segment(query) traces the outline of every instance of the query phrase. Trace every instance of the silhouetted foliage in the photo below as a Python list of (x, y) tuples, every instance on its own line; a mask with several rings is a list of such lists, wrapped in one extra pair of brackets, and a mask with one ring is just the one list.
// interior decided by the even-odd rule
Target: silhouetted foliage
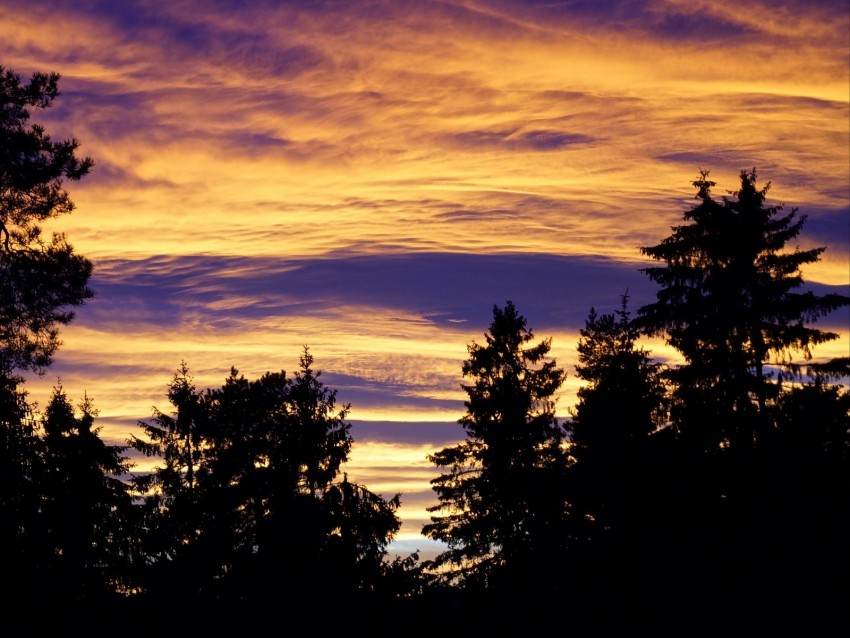
[(659, 377), (659, 364), (652, 361), (648, 352), (636, 346), (640, 331), (631, 321), (627, 307), (628, 297), (624, 295), (621, 309), (615, 313), (599, 315), (593, 307), (590, 311), (577, 346), (578, 357), (577, 376), (587, 383), (577, 390), (578, 401), (569, 428), (572, 454), (584, 468), (594, 467), (595, 478), (587, 490), (600, 490), (597, 515), (603, 520), (606, 499), (601, 493), (626, 482), (630, 473), (621, 473), (645, 445), (649, 435), (666, 423), (665, 389)]
[(348, 459), (352, 443), (349, 424), (344, 421), (350, 408), (349, 404), (341, 406), (338, 412), (336, 406), (336, 390), (329, 389), (320, 380), (321, 372), (312, 370), (313, 358), (306, 347), (300, 357), (298, 370), (288, 389), (288, 401), (291, 406), (289, 428), (293, 435), (286, 445), (293, 462), (298, 468), (300, 488), (315, 497), (318, 491), (323, 491), (338, 474), (342, 463)]
[(785, 250), (785, 245), (799, 234), (807, 217), (797, 215), (797, 209), (782, 215), (782, 206), (764, 206), (769, 184), (759, 191), (755, 169), (741, 172), (741, 185), (734, 198), (713, 199), (707, 170), (694, 182), (699, 204), (684, 214), (685, 224), (673, 228), (673, 234), (655, 246), (643, 247), (642, 253), (665, 264), (644, 269), (647, 275), (661, 286), (655, 302), (639, 308), (638, 319), (643, 329), (650, 335), (661, 335), (684, 356), (686, 362), (670, 373), (675, 384), (673, 414), (675, 424), (693, 444), (709, 451), (721, 447), (751, 447), (771, 427), (764, 409), (781, 391), (767, 365), (791, 375), (799, 371), (791, 356), (795, 351), (810, 359), (810, 347), (837, 338), (838, 334), (813, 328), (808, 324), (850, 302), (849, 298), (835, 294), (820, 296), (799, 290), (803, 283), (799, 267), (817, 261), (824, 248)]
[(154, 408), (154, 416), (148, 421), (139, 423), (145, 437), (131, 435), (127, 444), (148, 457), (154, 457), (161, 461), (154, 472), (133, 475), (132, 482), (135, 493), (143, 498), (140, 539), (145, 565), (136, 576), (137, 585), (145, 590), (172, 582), (179, 582), (185, 596), (200, 588), (202, 565), (197, 564), (197, 542), (203, 511), (200, 499), (199, 475), (205, 471), (201, 427), (200, 397), (195, 388), (186, 363), (182, 363), (169, 384), (167, 396), (175, 411), (170, 415)]
[(659, 376), (660, 365), (652, 361), (648, 352), (636, 345), (640, 332), (629, 317), (627, 295), (623, 295), (621, 308), (615, 313), (599, 315), (594, 307), (590, 309), (577, 347), (578, 355), (577, 376), (586, 383), (577, 392), (578, 402), (567, 426), (571, 444), (570, 452), (576, 461), (570, 470), (568, 491), (572, 512), (572, 532), (575, 538), (572, 565), (575, 571), (581, 573), (580, 586), (583, 597), (603, 591), (609, 596), (605, 603), (613, 610), (615, 593), (621, 597), (617, 603), (634, 594), (632, 580), (643, 540), (651, 533), (648, 528), (653, 523), (649, 505), (650, 493), (658, 489), (653, 477), (659, 468), (655, 454), (657, 446), (651, 436), (666, 423), (666, 390)]
[(427, 566), (443, 578), (467, 587), (519, 592), (557, 586), (554, 577), (565, 539), (562, 525), (568, 511), (563, 498), (563, 476), (568, 463), (563, 431), (556, 420), (554, 396), (564, 380), (564, 373), (553, 360), (545, 361), (550, 348), (550, 339), (531, 346), (534, 334), (509, 300), (504, 308), (495, 307), (485, 346), (474, 343), (468, 346), (469, 358), (463, 365), (463, 375), (473, 379), (472, 385), (462, 385), (469, 398), (465, 401), (467, 412), (460, 420), (468, 440), (428, 456), (436, 466), (449, 470), (431, 481), (440, 503), (430, 508), (432, 522), (423, 527), (423, 535), (446, 542), (448, 548)]
[(313, 370), (313, 357), (305, 347), (293, 379), (283, 372), (266, 374), (251, 382), (233, 368), (222, 387), (197, 393), (184, 363), (169, 388), (169, 399), (176, 408), (175, 417), (156, 412), (150, 424), (141, 423), (147, 436), (132, 438), (132, 446), (166, 461), (149, 476), (136, 478), (136, 486), (146, 495), (148, 529), (145, 550), (150, 566), (146, 573), (145, 588), (160, 597), (257, 605), (283, 601), (290, 605), (313, 598), (315, 591), (333, 582), (340, 595), (384, 590), (384, 574), (393, 573), (384, 563), (386, 547), (401, 526), (396, 513), (400, 503), (398, 494), (387, 500), (346, 479), (335, 480), (351, 449), (350, 424), (345, 422), (348, 406), (336, 407), (336, 393), (320, 381), (321, 372)]
[(16, 379), (0, 375), (0, 596), (4, 602), (13, 607), (36, 595), (42, 573), (39, 568), (44, 562), (43, 525), (40, 508), (41, 504), (40, 491), (44, 471), (41, 440), (38, 434), (35, 418), (27, 401), (27, 396)]
[(44, 372), (59, 344), (57, 326), (69, 323), (74, 315), (68, 307), (79, 306), (93, 295), (87, 285), (92, 269), (91, 262), (75, 253), (62, 234), (54, 234), (50, 240), (43, 238), (39, 223), (71, 212), (74, 206), (63, 186), (63, 180), (79, 180), (88, 173), (94, 163), (88, 158), (80, 159), (76, 156), (77, 140), (53, 141), (41, 125), (30, 122), (32, 111), (50, 107), (58, 94), (59, 74), (34, 73), (28, 82), (10, 70), (0, 67), (0, 373), (7, 374), (16, 369)]
[[(802, 290), (801, 265), (817, 262), (824, 248), (789, 250), (784, 246), (801, 232), (806, 216), (798, 217), (796, 209), (783, 216), (781, 206), (764, 206), (767, 188), (757, 189), (754, 170), (741, 172), (741, 188), (719, 202), (713, 199), (707, 170), (695, 182), (699, 204), (685, 214), (686, 223), (658, 245), (642, 248), (643, 253), (666, 264), (644, 270), (661, 287), (656, 302), (640, 308), (637, 322), (648, 334), (661, 335), (684, 356), (685, 362), (672, 369), (672, 423), (669, 459), (663, 464), (674, 483), (653, 493), (659, 530), (666, 530), (665, 542), (646, 546), (657, 555), (649, 588), (688, 615), (711, 613), (722, 623), (743, 615), (750, 619), (801, 608), (810, 624), (834, 616), (838, 609), (837, 583), (850, 567), (850, 554), (846, 545), (850, 489), (848, 465), (835, 451), (847, 449), (847, 388), (827, 388), (802, 376), (805, 366), (794, 360), (795, 352), (810, 361), (812, 347), (839, 336), (810, 326), (818, 319), (850, 303), (849, 297), (833, 294), (820, 296)], [(840, 368), (838, 361), (820, 370)]]
[[(42, 108), (54, 99), (56, 76), (36, 76), (28, 85), (0, 68), (0, 93), (4, 98), (0, 184), (0, 320), (0, 389), (0, 600), (28, 620), (45, 603), (59, 617), (88, 621), (98, 608), (118, 615), (177, 610), (185, 621), (168, 625), (172, 632), (221, 630), (222, 618), (243, 632), (267, 628), (267, 614), (330, 631), (364, 628), (388, 633), (409, 616), (438, 613), (443, 627), (458, 631), (549, 629), (553, 605), (563, 605), (571, 631), (653, 634), (671, 627), (725, 629), (745, 620), (763, 631), (796, 622), (810, 633), (846, 619), (850, 562), (850, 356), (819, 363), (811, 361), (811, 348), (838, 336), (809, 324), (850, 302), (850, 297), (801, 292), (800, 266), (817, 261), (823, 249), (786, 250), (806, 220), (764, 205), (767, 188), (757, 190), (755, 170), (743, 173), (736, 197), (713, 200), (707, 170), (694, 183), (699, 201), (670, 237), (642, 252), (666, 265), (645, 269), (662, 290), (631, 319), (626, 294), (618, 311), (602, 315), (591, 307), (577, 347), (578, 402), (565, 425), (555, 417), (555, 398), (566, 374), (549, 358), (551, 340), (538, 341), (511, 301), (494, 309), (485, 344), (471, 343), (463, 367), (466, 414), (459, 420), (467, 439), (427, 457), (444, 473), (430, 481), (438, 501), (421, 533), (448, 546), (434, 560), (421, 562), (417, 553), (389, 560), (387, 547), (400, 529), (400, 494), (386, 498), (351, 480), (343, 470), (353, 447), (348, 404), (338, 404), (305, 346), (294, 375), (272, 371), (250, 381), (233, 368), (220, 388), (198, 391), (184, 361), (167, 386), (171, 412), (156, 410), (127, 444), (158, 463), (151, 472), (137, 472), (128, 486), (126, 448), (103, 443), (89, 398), (75, 408), (59, 385), (42, 414), (28, 402), (15, 368), (42, 371), (58, 343), (55, 325), (71, 319), (61, 308), (84, 302), (90, 265), (59, 239), (48, 247), (40, 240), (36, 222), (72, 209), (60, 178), (79, 179), (91, 163), (74, 159), (75, 141), (54, 145), (37, 126), (27, 127), (27, 105)], [(68, 297), (47, 296), (35, 304), (15, 287), (56, 273), (62, 259), (75, 276), (37, 285), (64, 287)], [(646, 335), (663, 335), (685, 357), (682, 365), (663, 367), (637, 341)]]
[(400, 505), (400, 494), (386, 500), (365, 487), (349, 481), (344, 473), (342, 481), (327, 486), (322, 495), (322, 502), (329, 515), (329, 530), (325, 547), (322, 553), (322, 570), (325, 575), (333, 575), (335, 585), (340, 591), (357, 592), (387, 591), (387, 587), (381, 581), (388, 570), (385, 566), (386, 545), (399, 530), (401, 524), (396, 513)]
[(133, 561), (137, 545), (135, 535), (136, 519), (128, 488), (123, 476), (129, 468), (121, 446), (106, 445), (99, 437), (99, 428), (93, 427), (96, 414), (90, 399), (83, 399), (77, 414), (61, 387), (56, 387), (43, 414), (28, 403), (26, 394), (11, 381), (0, 385), (0, 532), (0, 586), (6, 621), (30, 618), (40, 605), (57, 614), (94, 608), (121, 600), (132, 591)]
[(69, 605), (102, 601), (116, 593), (125, 594), (130, 588), (131, 563), (135, 539), (133, 533), (133, 511), (128, 487), (123, 478), (129, 468), (122, 446), (107, 445), (100, 438), (94, 423), (96, 415), (92, 401), (87, 397), (80, 403), (78, 416), (60, 385), (55, 388), (42, 418), (45, 473), (41, 484), (42, 510), (45, 521), (50, 560), (40, 594), (50, 600), (62, 600)]
[[(850, 597), (850, 584), (844, 576), (850, 571), (850, 429), (850, 389), (830, 380), (834, 375), (850, 379), (848, 357), (825, 366), (813, 366), (811, 380), (796, 385), (781, 395), (779, 401), (776, 433), (762, 456), (770, 461), (770, 472), (761, 472), (760, 492), (756, 496), (767, 501), (757, 518), (754, 536), (768, 541), (760, 547), (773, 586), (782, 593), (782, 599), (805, 608), (822, 610), (822, 617), (828, 619), (838, 611), (846, 622), (846, 602)], [(771, 561), (778, 555), (786, 556), (782, 568)], [(790, 584), (798, 585), (786, 591), (780, 590)]]

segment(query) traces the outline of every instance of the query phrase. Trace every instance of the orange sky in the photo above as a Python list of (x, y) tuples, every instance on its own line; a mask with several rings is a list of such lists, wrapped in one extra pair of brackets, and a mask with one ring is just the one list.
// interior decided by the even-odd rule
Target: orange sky
[[(27, 382), (31, 395), (42, 401), (59, 376), (70, 397), (93, 397), (105, 437), (120, 443), (155, 406), (166, 410), (165, 387), (183, 359), (200, 387), (220, 386), (232, 365), (252, 379), (269, 370), (293, 371), (305, 343), (341, 401), (352, 403), (355, 443), (348, 475), (387, 496), (401, 490), (404, 526), (398, 547), (426, 546), (419, 535), (435, 472), (424, 456), (464, 433), (454, 423), (463, 413), (460, 370), (469, 342), (482, 340), (494, 305), (512, 299), (539, 338), (553, 337), (553, 354), (570, 374), (558, 406), (563, 416), (575, 400), (574, 347), (590, 305), (611, 312), (627, 287), (638, 305), (655, 292), (642, 275), (639, 247), (659, 242), (693, 202), (691, 182), (702, 168), (710, 168), (718, 196), (738, 186), (738, 172), (754, 167), (772, 185), (768, 200), (809, 215), (799, 246), (828, 246), (822, 262), (803, 271), (806, 281), (847, 293), (850, 278), (850, 8), (832, 0), (784, 3), (688, 2), (676, 0), (525, 2), (507, 0), (440, 2), (68, 2), (0, 0), (1, 64), (18, 72), (58, 71), (62, 93), (55, 107), (37, 117), (55, 137), (76, 137), (96, 165), (89, 178), (68, 186), (78, 210), (56, 223), (79, 252), (95, 261), (95, 298), (62, 333), (64, 344), (47, 376)], [(846, 315), (828, 320), (843, 338), (815, 351), (819, 358), (847, 354), (850, 320)], [(660, 343), (647, 343), (658, 356), (674, 356)]]

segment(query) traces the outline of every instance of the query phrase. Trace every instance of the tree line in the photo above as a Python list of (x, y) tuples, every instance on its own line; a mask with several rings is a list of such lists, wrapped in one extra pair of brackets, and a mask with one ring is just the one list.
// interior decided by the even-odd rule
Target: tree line
[[(270, 372), (250, 381), (233, 368), (221, 387), (198, 390), (184, 361), (168, 385), (169, 411), (155, 411), (123, 445), (109, 445), (100, 438), (94, 402), (86, 396), (75, 406), (60, 384), (41, 412), (29, 404), (21, 372), (45, 372), (59, 344), (58, 331), (93, 294), (88, 285), (93, 266), (59, 234), (44, 238), (39, 224), (74, 209), (64, 184), (87, 176), (94, 162), (77, 156), (77, 140), (54, 141), (30, 116), (57, 98), (59, 75), (36, 73), (28, 80), (0, 67), (0, 558), (0, 601), (11, 610), (51, 604), (86, 611), (114, 609), (135, 613), (172, 606), (213, 619), (224, 609), (302, 613), (320, 603), (330, 616), (312, 616), (313, 623), (332, 622), (334, 608), (353, 622), (378, 622), (379, 609), (424, 612), (477, 626), (569, 618), (574, 627), (649, 627), (660, 618), (716, 624), (737, 617), (815, 622), (844, 613), (850, 560), (850, 356), (815, 364), (811, 349), (840, 335), (814, 327), (818, 319), (850, 305), (850, 297), (806, 291), (800, 267), (817, 262), (824, 249), (793, 248), (807, 217), (767, 203), (755, 169), (741, 171), (739, 189), (717, 199), (707, 169), (695, 178), (696, 203), (660, 243), (640, 249), (654, 264), (643, 271), (658, 286), (655, 301), (632, 311), (627, 292), (613, 314), (590, 309), (577, 346), (576, 374), (583, 384), (568, 418), (557, 418), (555, 398), (568, 373), (549, 356), (551, 339), (539, 340), (512, 301), (495, 306), (483, 343), (471, 342), (463, 369), (466, 413), (458, 420), (466, 440), (433, 453), (435, 504), (421, 533), (446, 547), (431, 560), (387, 555), (398, 529), (401, 494), (386, 498), (348, 479), (343, 469), (353, 446), (347, 405), (339, 405), (305, 346), (295, 373)], [(664, 365), (639, 343), (643, 336), (661, 336), (682, 355), (682, 364)], [(155, 460), (153, 472), (133, 474), (126, 453), (130, 448)]]

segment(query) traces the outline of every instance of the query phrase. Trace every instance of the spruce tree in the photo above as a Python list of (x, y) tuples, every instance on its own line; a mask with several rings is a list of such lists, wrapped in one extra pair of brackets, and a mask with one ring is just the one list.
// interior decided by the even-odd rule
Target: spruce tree
[(660, 287), (655, 301), (637, 310), (641, 329), (651, 335), (662, 335), (686, 360), (670, 374), (675, 386), (674, 423), (693, 444), (705, 450), (733, 447), (753, 447), (771, 428), (765, 408), (778, 397), (782, 380), (798, 376), (801, 361), (811, 360), (811, 347), (838, 338), (837, 333), (814, 328), (812, 322), (850, 303), (850, 298), (836, 294), (818, 295), (804, 289), (800, 267), (818, 261), (825, 248), (786, 248), (800, 233), (807, 218), (795, 209), (784, 213), (782, 205), (764, 205), (770, 183), (759, 189), (755, 169), (740, 172), (740, 189), (717, 201), (710, 192), (715, 183), (704, 170), (694, 182), (698, 204), (684, 213), (685, 224), (673, 228), (673, 233), (659, 244), (642, 248), (642, 253), (663, 264), (643, 269)]
[(556, 588), (564, 579), (554, 577), (565, 538), (563, 526), (567, 510), (562, 480), (568, 464), (564, 432), (555, 415), (555, 394), (563, 383), (564, 373), (554, 360), (546, 360), (552, 344), (548, 338), (534, 345), (534, 334), (510, 300), (503, 308), (496, 306), (484, 346), (474, 342), (468, 346), (469, 357), (461, 369), (472, 382), (462, 386), (468, 397), (465, 403), (467, 412), (459, 421), (468, 437), (464, 442), (429, 455), (431, 462), (447, 471), (430, 482), (440, 502), (430, 508), (432, 522), (423, 527), (423, 535), (446, 543), (448, 548), (427, 565), (445, 580), (469, 588), (517, 592)]
[(663, 336), (685, 359), (668, 374), (673, 387), (671, 417), (675, 439), (670, 488), (662, 500), (669, 515), (664, 543), (656, 544), (659, 592), (686, 617), (709, 613), (720, 623), (769, 618), (775, 614), (808, 625), (841, 613), (837, 584), (850, 567), (846, 541), (836, 541), (835, 530), (845, 539), (850, 513), (848, 490), (846, 389), (818, 387), (817, 370), (841, 369), (841, 361), (823, 366), (811, 365), (815, 346), (838, 338), (839, 334), (813, 326), (818, 320), (850, 304), (850, 297), (838, 294), (818, 295), (805, 288), (800, 267), (817, 262), (826, 247), (802, 250), (791, 243), (801, 234), (807, 216), (765, 204), (769, 184), (759, 189), (755, 170), (740, 172), (740, 188), (717, 201), (706, 170), (694, 182), (698, 204), (684, 213), (684, 222), (659, 244), (642, 248), (642, 253), (663, 264), (644, 270), (660, 286), (655, 302), (639, 308), (637, 321), (645, 333)]
[(13, 610), (26, 605), (36, 598), (41, 585), (46, 561), (49, 556), (45, 551), (44, 525), (41, 492), (44, 473), (43, 445), (36, 417), (19, 382), (0, 375), (0, 598)]
[(68, 606), (106, 603), (117, 595), (125, 595), (132, 587), (130, 580), (134, 538), (133, 524), (134, 516), (129, 490), (125, 480), (129, 467), (124, 447), (106, 444), (99, 436), (99, 429), (95, 425), (96, 411), (90, 398), (85, 397), (79, 406), (79, 416), (61, 386), (56, 386), (51, 396), (42, 419), (45, 472), (41, 482), (42, 508), (51, 557), (41, 591), (45, 599)]
[(588, 534), (595, 543), (606, 543), (611, 536), (622, 540), (641, 513), (639, 501), (651, 487), (646, 483), (652, 435), (666, 424), (666, 392), (660, 377), (661, 366), (652, 360), (649, 353), (636, 344), (640, 334), (627, 311), (628, 295), (623, 295), (621, 309), (614, 313), (598, 314), (595, 308), (590, 309), (577, 347), (579, 363), (575, 366), (577, 375), (585, 384), (577, 390), (578, 401), (568, 426), (572, 456), (576, 459), (570, 483), (574, 510), (590, 529)]

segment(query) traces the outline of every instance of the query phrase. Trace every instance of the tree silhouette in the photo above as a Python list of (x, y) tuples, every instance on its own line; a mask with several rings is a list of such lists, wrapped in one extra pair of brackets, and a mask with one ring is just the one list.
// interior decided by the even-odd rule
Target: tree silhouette
[[(211, 500), (209, 489), (204, 481), (209, 475), (208, 442), (205, 427), (207, 422), (202, 404), (203, 396), (197, 390), (186, 362), (182, 362), (168, 385), (167, 397), (174, 410), (169, 414), (155, 408), (151, 420), (138, 422), (145, 436), (131, 435), (127, 444), (145, 455), (159, 460), (153, 471), (134, 475), (132, 481), (136, 495), (142, 499), (142, 527), (140, 531), (140, 550), (145, 562), (135, 577), (139, 587), (168, 599), (196, 601), (223, 568), (211, 557), (217, 552), (209, 547), (210, 536), (204, 533), (213, 514), (207, 507)], [(216, 559), (223, 561), (228, 558), (225, 552)]]
[[(382, 582), (387, 571), (384, 560), (387, 555), (386, 545), (400, 529), (401, 523), (396, 512), (400, 505), (400, 494), (386, 500), (365, 487), (349, 481), (345, 473), (342, 480), (329, 486), (323, 492), (322, 501), (329, 514), (330, 528), (322, 558), (325, 574), (332, 574), (338, 588), (348, 593), (384, 591), (388, 589)], [(391, 596), (399, 592), (390, 591)]]
[(313, 498), (336, 477), (343, 462), (347, 460), (351, 447), (350, 425), (344, 421), (350, 408), (349, 404), (341, 406), (338, 413), (336, 407), (336, 391), (326, 387), (320, 380), (321, 373), (312, 369), (313, 357), (306, 346), (299, 359), (299, 369), (290, 385), (288, 395), (292, 408), (291, 417), (294, 442), (290, 445), (295, 451), (295, 461), (300, 467), (300, 483)]
[(694, 444), (709, 451), (721, 447), (752, 447), (770, 428), (765, 406), (781, 391), (767, 365), (791, 375), (799, 370), (791, 355), (797, 351), (810, 360), (810, 347), (839, 337), (836, 333), (815, 329), (808, 324), (850, 302), (847, 297), (798, 291), (803, 283), (800, 266), (818, 261), (825, 248), (785, 250), (785, 244), (799, 235), (806, 219), (794, 210), (782, 215), (782, 206), (763, 205), (770, 184), (758, 190), (756, 170), (740, 172), (740, 190), (718, 202), (712, 196), (708, 171), (702, 171), (695, 182), (699, 204), (684, 214), (685, 224), (673, 228), (673, 234), (655, 246), (643, 247), (642, 253), (665, 264), (643, 270), (661, 286), (656, 301), (638, 309), (639, 324), (649, 335), (665, 335), (669, 344), (682, 353), (686, 362), (671, 373), (675, 388), (674, 422)]
[(266, 373), (256, 380), (248, 380), (234, 368), (221, 388), (206, 391), (203, 401), (209, 447), (209, 481), (207, 492), (215, 503), (207, 532), (217, 539), (216, 545), (227, 550), (219, 558), (228, 573), (225, 584), (227, 596), (259, 599), (280, 592), (301, 574), (309, 574), (308, 566), (316, 564), (323, 538), (322, 511), (317, 499), (310, 494), (303, 473), (306, 463), (300, 434), (294, 424), (293, 410), (290, 400), (291, 381), (284, 372)]
[(141, 423), (147, 437), (133, 437), (133, 446), (164, 461), (150, 476), (137, 478), (136, 485), (147, 494), (148, 520), (146, 555), (152, 567), (147, 571), (146, 586), (162, 599), (200, 603), (249, 605), (286, 604), (294, 609), (314, 599), (316, 591), (334, 581), (340, 596), (382, 589), (386, 548), (400, 526), (396, 511), (400, 504), (399, 495), (387, 500), (346, 479), (335, 480), (351, 449), (350, 425), (344, 421), (349, 406), (336, 406), (336, 392), (320, 382), (321, 372), (313, 370), (313, 357), (305, 346), (294, 378), (288, 378), (284, 372), (266, 373), (251, 382), (233, 368), (222, 387), (198, 393), (184, 363), (169, 387), (169, 399), (176, 409), (174, 417), (156, 411), (151, 423)]
[(62, 234), (43, 237), (40, 223), (70, 212), (75, 208), (62, 183), (82, 179), (94, 165), (90, 158), (77, 158), (77, 140), (53, 141), (42, 126), (30, 121), (33, 113), (50, 107), (58, 95), (59, 74), (34, 73), (28, 81), (10, 70), (0, 66), (0, 484), (0, 543), (3, 547), (0, 562), (3, 600), (13, 608), (28, 606), (36, 596), (43, 596), (56, 558), (48, 551), (45, 493), (47, 474), (44, 443), (41, 439), (34, 407), (28, 404), (19, 372), (30, 371), (43, 375), (59, 345), (58, 328), (74, 319), (72, 308), (81, 305), (94, 294), (87, 286), (92, 270), (91, 262), (75, 253)]
[(382, 575), (386, 547), (400, 526), (396, 511), (400, 504), (398, 494), (388, 501), (345, 478), (340, 482), (335, 480), (352, 447), (350, 425), (344, 421), (350, 406), (336, 406), (336, 392), (320, 382), (321, 372), (313, 370), (313, 357), (305, 346), (299, 360), (299, 369), (291, 380), (282, 373), (268, 373), (251, 383), (232, 374), (222, 391), (209, 392), (208, 401), (212, 459), (211, 476), (228, 496), (224, 498), (241, 519), (238, 525), (244, 537), (236, 540), (243, 551), (234, 570), (238, 588), (255, 600), (267, 600), (286, 592), (289, 599), (308, 599), (330, 579), (336, 581), (340, 594), (368, 591), (377, 587)]
[[(805, 250), (785, 248), (802, 230), (806, 217), (764, 204), (769, 185), (758, 190), (755, 170), (740, 172), (741, 188), (719, 201), (713, 199), (707, 170), (695, 182), (699, 204), (683, 215), (687, 223), (673, 228), (673, 234), (657, 245), (643, 248), (643, 253), (665, 264), (644, 270), (661, 287), (654, 302), (639, 309), (637, 322), (648, 334), (663, 335), (686, 359), (669, 372), (673, 385), (671, 417), (676, 439), (668, 468), (675, 481), (661, 498), (666, 514), (666, 543), (651, 545), (659, 555), (653, 590), (686, 616), (710, 613), (720, 624), (736, 618), (787, 619), (791, 610), (803, 610), (793, 619), (811, 624), (833, 616), (838, 608), (834, 584), (850, 567), (846, 543), (835, 538), (837, 528), (845, 539), (850, 501), (847, 463), (836, 461), (847, 448), (847, 390), (826, 389), (803, 379), (804, 366), (793, 355), (809, 362), (813, 346), (838, 338), (838, 334), (813, 328), (812, 322), (850, 303), (850, 297), (834, 294), (820, 296), (802, 290), (801, 266), (818, 261), (824, 248)], [(806, 389), (793, 389), (790, 383), (802, 383)]]
[(199, 420), (199, 397), (186, 363), (182, 361), (178, 372), (174, 374), (167, 393), (169, 401), (176, 410), (171, 416), (155, 408), (153, 418), (148, 422), (140, 422), (146, 438), (131, 435), (129, 444), (147, 456), (157, 456), (162, 458), (164, 463), (156, 473), (141, 477), (135, 481), (143, 491), (155, 491), (159, 497), (170, 501), (185, 491), (191, 492), (195, 487), (197, 470), (201, 460), (202, 448)]
[(32, 111), (50, 107), (58, 94), (59, 74), (34, 73), (28, 82), (10, 70), (0, 67), (0, 374), (8, 375), (16, 369), (44, 372), (59, 344), (57, 326), (69, 323), (75, 315), (68, 308), (81, 305), (94, 294), (87, 286), (92, 270), (92, 263), (75, 253), (62, 234), (54, 234), (50, 240), (43, 238), (39, 223), (72, 212), (74, 205), (63, 186), (63, 180), (79, 180), (88, 173), (94, 163), (88, 158), (80, 159), (76, 156), (77, 140), (53, 141), (41, 125), (30, 122)]
[(44, 473), (42, 442), (38, 434), (36, 418), (27, 402), (27, 396), (16, 381), (0, 376), (0, 598), (12, 608), (26, 604), (36, 596), (40, 588), (46, 560), (40, 488)]
[(599, 500), (595, 508), (595, 516), (604, 521), (607, 498), (604, 494), (623, 486), (629, 481), (627, 467), (639, 454), (652, 432), (664, 425), (666, 418), (664, 407), (665, 389), (659, 377), (659, 364), (653, 362), (648, 352), (636, 345), (641, 332), (631, 320), (627, 307), (628, 295), (623, 295), (621, 309), (614, 313), (600, 315), (591, 307), (577, 347), (578, 355), (577, 376), (587, 383), (577, 391), (578, 402), (569, 426), (571, 451), (584, 471), (595, 473), (587, 489), (598, 490)]
[(118, 593), (125, 594), (131, 586), (129, 579), (134, 538), (132, 529), (133, 515), (129, 490), (123, 479), (129, 469), (123, 446), (106, 445), (100, 438), (94, 424), (96, 412), (88, 396), (81, 403), (78, 417), (62, 387), (54, 388), (43, 418), (45, 475), (41, 484), (42, 506), (52, 560), (42, 586), (42, 593), (48, 600), (60, 601), (68, 605), (102, 602)]
[(562, 523), (566, 515), (562, 481), (567, 462), (564, 434), (555, 417), (554, 396), (565, 376), (554, 360), (545, 361), (550, 348), (550, 339), (531, 346), (534, 335), (510, 300), (503, 309), (495, 306), (485, 346), (473, 342), (468, 348), (469, 358), (463, 365), (463, 375), (474, 379), (472, 385), (464, 385), (467, 412), (460, 420), (468, 440), (430, 455), (428, 459), (448, 472), (430, 481), (440, 503), (430, 508), (432, 522), (423, 527), (423, 535), (446, 543), (448, 548), (427, 565), (445, 579), (468, 587), (521, 591), (529, 587), (535, 590), (555, 583), (551, 573), (557, 563), (563, 537)]
[(658, 440), (652, 437), (666, 422), (666, 390), (659, 376), (660, 365), (652, 361), (648, 352), (636, 345), (640, 332), (630, 318), (627, 293), (618, 312), (600, 315), (591, 307), (577, 346), (578, 355), (577, 376), (586, 383), (577, 392), (578, 402), (567, 425), (575, 464), (570, 469), (568, 489), (575, 543), (572, 564), (580, 574), (582, 596), (606, 596), (605, 603), (612, 609), (635, 597), (637, 572), (643, 569), (638, 560), (647, 546), (647, 539), (657, 531), (650, 501), (658, 485), (656, 474), (660, 468)]

